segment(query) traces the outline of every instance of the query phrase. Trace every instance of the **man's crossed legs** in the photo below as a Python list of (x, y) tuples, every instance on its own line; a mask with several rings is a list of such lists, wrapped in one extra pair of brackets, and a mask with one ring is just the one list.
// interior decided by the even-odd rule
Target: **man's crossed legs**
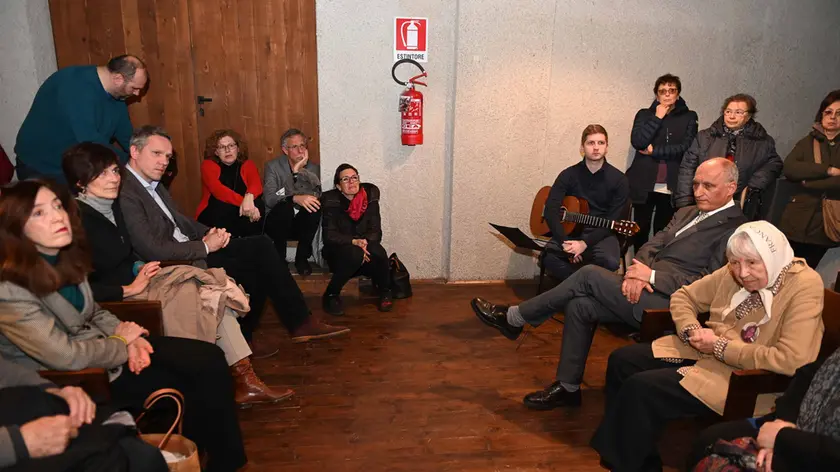
[(620, 323), (639, 329), (644, 309), (668, 308), (670, 299), (660, 293), (643, 291), (637, 304), (631, 304), (621, 292), (622, 276), (596, 265), (587, 265), (576, 272), (556, 287), (520, 304), (512, 306), (496, 305), (480, 298), (472, 299), (471, 306), (481, 321), (497, 329), (510, 339), (516, 339), (526, 323), (536, 327), (540, 325), (557, 312), (563, 312), (565, 316), (560, 358), (554, 382), (543, 390), (527, 394), (523, 401), (529, 408), (545, 410), (563, 406), (578, 406), (581, 400), (579, 388), (582, 380), (586, 362), (596, 327), (600, 323)]

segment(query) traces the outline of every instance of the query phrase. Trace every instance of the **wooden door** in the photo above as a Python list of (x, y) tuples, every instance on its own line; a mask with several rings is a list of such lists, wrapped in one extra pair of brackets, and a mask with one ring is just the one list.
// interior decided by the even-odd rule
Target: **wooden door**
[[(192, 215), (201, 197), (200, 168), (205, 138), (216, 128), (231, 128), (241, 133), (250, 145), (252, 158), (261, 170), (265, 161), (279, 154), (279, 137), (288, 127), (298, 127), (313, 138), (310, 154), (314, 162), (318, 162), (317, 62), (314, 0), (49, 0), (58, 67), (85, 64), (103, 65), (110, 57), (126, 53), (137, 55), (147, 64), (150, 79), (148, 88), (140, 99), (128, 106), (134, 126), (152, 124), (164, 126), (172, 136), (179, 172), (170, 189), (185, 214)], [(210, 96), (214, 101), (204, 105), (204, 116), (198, 116), (197, 95)]]
[(130, 53), (142, 58), (148, 67), (149, 85), (139, 100), (130, 101), (129, 110), (133, 125), (137, 127), (148, 124), (163, 126), (171, 135), (180, 173), (169, 189), (183, 210), (189, 213), (196, 207), (200, 198), (199, 164), (195, 158), (199, 152), (196, 118), (193, 65), (190, 47), (188, 0), (50, 0), (50, 9), (58, 67), (83, 64), (103, 65), (113, 56)]
[(196, 94), (213, 100), (203, 105), (204, 113), (198, 119), (198, 135), (203, 151), (206, 138), (216, 129), (230, 128), (240, 133), (248, 143), (251, 157), (261, 171), (266, 161), (280, 154), (280, 137), (287, 128), (297, 128), (313, 138), (310, 144), (310, 160), (319, 162), (318, 129), (317, 68), (314, 0), (189, 0)]

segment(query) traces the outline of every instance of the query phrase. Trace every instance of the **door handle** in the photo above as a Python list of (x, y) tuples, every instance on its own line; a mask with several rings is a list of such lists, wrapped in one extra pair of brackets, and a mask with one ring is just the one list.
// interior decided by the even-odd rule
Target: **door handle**
[(213, 99), (211, 97), (207, 97), (199, 95), (198, 97), (197, 95), (197, 102), (199, 106), (205, 104), (203, 103), (212, 102)]

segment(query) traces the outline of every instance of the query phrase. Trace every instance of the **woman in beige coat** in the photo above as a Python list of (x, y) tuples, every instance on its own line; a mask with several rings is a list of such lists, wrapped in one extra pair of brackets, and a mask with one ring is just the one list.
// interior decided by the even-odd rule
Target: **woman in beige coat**
[[(731, 371), (739, 369), (763, 369), (787, 375), (816, 358), (822, 338), (823, 283), (818, 274), (806, 265), (803, 259), (795, 258), (787, 240), (779, 230), (764, 220), (741, 225), (730, 238), (727, 245), (728, 265), (674, 293), (671, 299), (671, 312), (678, 333), (658, 339), (653, 343), (627, 346), (611, 353), (607, 369), (605, 393), (606, 400), (605, 415), (591, 442), (602, 459), (616, 471), (662, 470), (655, 444), (667, 421), (723, 413)], [(772, 398), (760, 399), (756, 414), (765, 414), (772, 404)], [(711, 313), (705, 328), (699, 324), (698, 314)]]

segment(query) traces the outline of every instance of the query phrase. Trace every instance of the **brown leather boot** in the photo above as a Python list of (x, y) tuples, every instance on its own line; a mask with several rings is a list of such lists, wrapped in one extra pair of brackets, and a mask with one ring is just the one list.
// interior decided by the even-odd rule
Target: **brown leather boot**
[(322, 322), (312, 314), (308, 319), (299, 327), (290, 333), (292, 342), (299, 343), (315, 340), (329, 338), (348, 333), (351, 329), (341, 326), (333, 326)]
[(295, 393), (290, 388), (280, 392), (273, 390), (262, 382), (254, 371), (249, 358), (246, 357), (231, 366), (231, 374), (235, 383), (235, 401), (239, 407), (246, 407), (254, 404), (263, 403), (274, 403), (290, 397)]

